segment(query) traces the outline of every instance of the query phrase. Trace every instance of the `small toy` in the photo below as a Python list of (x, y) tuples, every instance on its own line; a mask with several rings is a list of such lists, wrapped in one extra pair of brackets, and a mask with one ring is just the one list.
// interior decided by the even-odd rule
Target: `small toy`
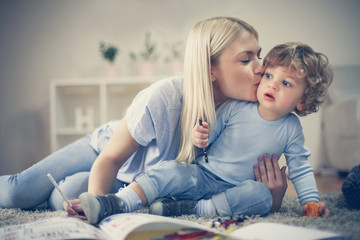
[(310, 202), (306, 203), (307, 207), (306, 216), (301, 217), (304, 219), (308, 218), (308, 216), (311, 216), (315, 218), (319, 217), (319, 210), (320, 204), (318, 203), (313, 202)]
[(214, 228), (225, 227), (223, 228), (228, 229), (229, 226), (233, 224), (238, 225), (242, 222), (246, 221), (244, 220), (249, 220), (249, 218), (248, 217), (240, 216), (238, 217), (232, 217), (229, 219), (224, 219), (226, 220), (220, 219), (220, 218), (212, 222), (212, 223), (211, 227)]

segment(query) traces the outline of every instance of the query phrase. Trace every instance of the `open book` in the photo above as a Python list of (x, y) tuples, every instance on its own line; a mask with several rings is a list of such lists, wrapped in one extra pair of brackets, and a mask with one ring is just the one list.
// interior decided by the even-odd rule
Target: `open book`
[(108, 240), (117, 239), (134, 239), (138, 240), (145, 239), (196, 239), (230, 239), (302, 239), (349, 239), (349, 237), (333, 233), (297, 227), (274, 223), (256, 223), (236, 230), (231, 232), (218, 232), (216, 229), (207, 227), (191, 221), (138, 213), (132, 213), (128, 214), (120, 214), (114, 215), (105, 219), (100, 223), (98, 228), (80, 220), (72, 218), (57, 218), (47, 219), (25, 224), (0, 228), (0, 239), (6, 240), (29, 239), (35, 239), (39, 240), (46, 239), (104, 239)]

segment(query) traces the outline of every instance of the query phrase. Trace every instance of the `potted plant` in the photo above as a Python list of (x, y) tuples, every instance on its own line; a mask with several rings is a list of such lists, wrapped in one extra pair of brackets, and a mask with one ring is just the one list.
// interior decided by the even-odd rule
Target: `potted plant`
[(140, 74), (143, 76), (151, 76), (155, 74), (156, 70), (156, 66), (155, 64), (159, 56), (156, 52), (157, 45), (153, 42), (151, 40), (151, 34), (150, 32), (146, 32), (145, 36), (144, 45), (144, 49), (137, 54), (133, 51), (129, 53), (129, 56), (132, 61), (135, 62), (140, 58), (142, 60), (139, 62)]
[(145, 47), (143, 51), (141, 52), (140, 53), (141, 58), (142, 57), (145, 62), (156, 62), (159, 56), (156, 53), (156, 44), (151, 41), (151, 33), (149, 32), (148, 31), (145, 35), (144, 47)]
[(183, 71), (183, 43), (182, 41), (178, 41), (174, 43), (169, 45), (164, 46), (167, 48), (167, 49), (169, 53), (168, 57), (165, 58), (165, 63), (168, 63), (170, 68), (170, 73), (173, 74), (181, 74)]
[(115, 65), (115, 61), (116, 57), (119, 53), (120, 52), (118, 48), (113, 45), (107, 45), (103, 42), (100, 42), (100, 51), (102, 56), (105, 60), (105, 61), (109, 63), (107, 66), (106, 72), (106, 76), (109, 77), (117, 77), (118, 75), (118, 70)]

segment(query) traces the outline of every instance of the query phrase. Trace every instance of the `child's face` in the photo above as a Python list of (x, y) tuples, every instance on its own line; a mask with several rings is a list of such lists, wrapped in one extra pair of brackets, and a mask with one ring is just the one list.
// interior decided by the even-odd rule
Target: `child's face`
[(291, 112), (297, 108), (302, 111), (305, 107), (305, 104), (303, 100), (304, 92), (306, 85), (304, 78), (299, 78), (293, 70), (283, 67), (268, 67), (265, 72), (261, 81), (257, 92), (257, 96), (259, 103), (259, 112), (262, 117), (269, 120), (275, 120), (280, 118)]

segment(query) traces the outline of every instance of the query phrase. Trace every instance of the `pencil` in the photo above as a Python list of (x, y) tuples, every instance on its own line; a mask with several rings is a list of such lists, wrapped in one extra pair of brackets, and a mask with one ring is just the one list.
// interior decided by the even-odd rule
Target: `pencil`
[(47, 176), (55, 187), (59, 192), (67, 204), (72, 208), (73, 208), (73, 206), (66, 196), (59, 187), (58, 185), (50, 173), (48, 173)]

